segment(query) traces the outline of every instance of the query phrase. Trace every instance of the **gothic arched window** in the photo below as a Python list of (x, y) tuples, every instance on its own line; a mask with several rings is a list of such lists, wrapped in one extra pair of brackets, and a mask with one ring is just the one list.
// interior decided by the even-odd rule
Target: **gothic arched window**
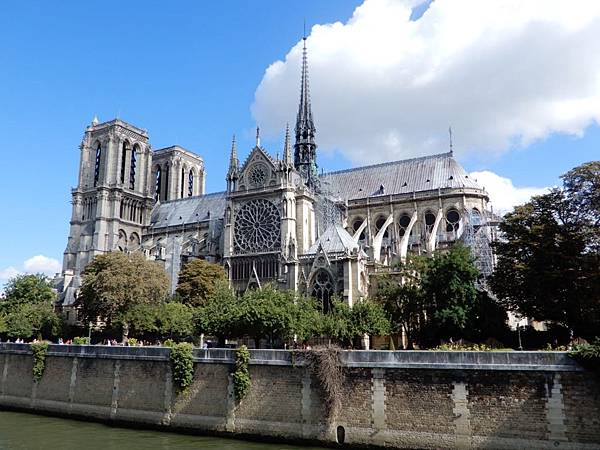
[(164, 181), (165, 186), (164, 191), (164, 197), (163, 195), (164, 200), (169, 200), (169, 180), (170, 170), (170, 166), (167, 164), (164, 171), (165, 183)]
[(314, 276), (311, 285), (311, 296), (321, 301), (323, 313), (327, 313), (331, 310), (332, 304), (332, 298), (335, 292), (335, 288), (333, 278), (327, 270), (323, 269), (319, 269)]
[(427, 233), (431, 233), (433, 230), (434, 225), (436, 220), (436, 216), (430, 211), (425, 212), (425, 228)]
[(100, 170), (102, 151), (101, 145), (102, 144), (98, 143), (96, 151), (95, 165), (94, 174), (94, 186), (96, 186), (98, 182), (100, 174)]
[(183, 198), (184, 196), (185, 178), (185, 167), (181, 169), (181, 173), (180, 192), (180, 198)]
[(162, 175), (162, 171), (160, 166), (157, 166), (156, 169), (155, 190), (155, 199), (160, 201), (161, 197), (161, 193)]
[[(352, 226), (353, 234), (355, 234), (361, 226), (364, 220), (365, 219), (359, 218), (354, 219)], [(363, 241), (365, 238), (365, 234), (364, 230), (360, 233), (359, 241)]]
[(120, 182), (123, 184), (125, 181), (125, 176), (127, 157), (127, 151), (129, 150), (129, 146), (128, 142), (124, 142), (122, 146), (121, 164), (120, 173)]
[(446, 232), (458, 232), (460, 224), (460, 215), (457, 210), (453, 208), (446, 212)]
[(406, 232), (411, 221), (411, 217), (408, 214), (404, 213), (400, 218), (398, 224), (398, 228), (399, 234), (402, 238), (404, 236)]
[(190, 196), (190, 198), (193, 194), (194, 182), (194, 174), (192, 169), (190, 169), (188, 177), (188, 196)]
[(129, 186), (131, 190), (135, 189), (136, 167), (136, 157), (137, 153), (139, 150), (139, 146), (135, 145), (132, 150), (131, 154), (130, 167), (130, 173)]
[[(376, 228), (376, 233), (378, 233), (384, 225), (386, 221), (386, 217), (384, 216), (379, 216), (377, 219), (375, 224)], [(390, 236), (389, 235), (387, 227), (382, 237), (386, 239)]]

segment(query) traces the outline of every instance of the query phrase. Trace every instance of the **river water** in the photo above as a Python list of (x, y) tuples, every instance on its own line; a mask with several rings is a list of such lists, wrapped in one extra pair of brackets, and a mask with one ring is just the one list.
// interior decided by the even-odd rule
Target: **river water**
[(192, 450), (206, 449), (211, 450), (288, 450), (299, 449), (308, 450), (326, 450), (321, 448), (250, 442), (221, 438), (185, 435), (166, 432), (126, 429), (101, 424), (12, 412), (0, 411), (0, 450)]

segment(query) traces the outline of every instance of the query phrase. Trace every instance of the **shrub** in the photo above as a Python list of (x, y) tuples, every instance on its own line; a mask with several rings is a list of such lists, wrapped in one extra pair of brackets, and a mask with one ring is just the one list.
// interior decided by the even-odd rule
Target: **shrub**
[(128, 346), (137, 346), (138, 340), (135, 338), (128, 338), (127, 341)]
[(192, 383), (194, 374), (193, 355), (193, 345), (189, 343), (178, 343), (170, 346), (170, 359), (172, 371), (173, 383), (176, 387), (178, 392), (185, 392)]
[(236, 350), (235, 357), (235, 370), (232, 375), (233, 379), (235, 397), (238, 402), (245, 398), (250, 389), (251, 381), (248, 368), (250, 359), (250, 353), (248, 349), (244, 344)]
[(583, 366), (596, 371), (596, 372), (600, 372), (600, 338), (596, 338), (592, 343), (584, 343), (575, 345), (568, 355), (580, 362)]
[(170, 339), (166, 339), (163, 343), (163, 346), (171, 348), (175, 345), (176, 345), (176, 342), (174, 340)]
[(89, 345), (90, 343), (90, 338), (88, 337), (74, 337), (73, 340), (73, 344), (76, 345)]
[(46, 342), (39, 342), (31, 344), (31, 348), (33, 356), (33, 379), (36, 383), (42, 378), (45, 368), (45, 363), (49, 344)]

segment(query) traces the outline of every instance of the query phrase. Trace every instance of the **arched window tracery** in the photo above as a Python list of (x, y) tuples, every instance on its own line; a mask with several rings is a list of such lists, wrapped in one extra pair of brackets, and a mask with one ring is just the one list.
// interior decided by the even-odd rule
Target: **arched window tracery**
[(410, 225), (411, 219), (411, 218), (408, 214), (404, 213), (405, 214), (402, 214), (398, 222), (398, 232), (400, 237), (402, 237), (405, 235), (409, 225)]
[(332, 307), (332, 298), (335, 293), (335, 284), (332, 275), (325, 269), (319, 269), (313, 277), (311, 285), (311, 296), (317, 299), (321, 302), (323, 312), (328, 313)]
[(121, 164), (120, 173), (120, 180), (121, 184), (125, 183), (125, 176), (127, 157), (127, 153), (129, 149), (129, 142), (125, 141), (122, 146)]
[(452, 208), (446, 212), (446, 232), (454, 233), (458, 232), (460, 225), (460, 214), (456, 209)]
[[(353, 234), (355, 234), (361, 226), (364, 220), (362, 217), (358, 217), (352, 222), (352, 226)], [(359, 241), (364, 241), (366, 236), (364, 229), (359, 236)]]
[(434, 224), (435, 226), (436, 216), (431, 211), (427, 211), (424, 216), (425, 222), (425, 229), (427, 234), (430, 234), (433, 230)]
[(155, 198), (157, 201), (161, 199), (161, 193), (162, 175), (162, 171), (160, 166), (156, 166), (155, 190)]
[(96, 150), (95, 164), (94, 175), (94, 187), (97, 186), (99, 180), (102, 152), (102, 148), (100, 143), (98, 142)]
[[(379, 232), (384, 225), (386, 221), (386, 217), (384, 216), (379, 216), (376, 220), (375, 226), (376, 230), (376, 234)], [(387, 228), (386, 229), (383, 235), (383, 238), (386, 239), (389, 237), (389, 232)]]
[(133, 148), (131, 154), (130, 167), (129, 188), (132, 190), (136, 189), (135, 188), (136, 170), (136, 163), (137, 153), (139, 150), (139, 146), (136, 144)]
[(192, 169), (190, 169), (188, 177), (188, 197), (190, 197), (193, 195), (194, 183), (194, 173)]

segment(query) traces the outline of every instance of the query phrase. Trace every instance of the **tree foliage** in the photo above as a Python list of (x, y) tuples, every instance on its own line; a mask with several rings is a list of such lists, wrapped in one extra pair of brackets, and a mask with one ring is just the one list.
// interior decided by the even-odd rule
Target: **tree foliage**
[(49, 338), (54, 336), (58, 333), (61, 324), (60, 317), (56, 314), (54, 304), (56, 300), (56, 294), (46, 276), (39, 274), (34, 275), (19, 275), (9, 280), (5, 288), (4, 297), (0, 302), (0, 333), (4, 333), (11, 338)]
[(590, 338), (598, 334), (600, 327), (600, 231), (600, 162), (591, 162), (575, 168), (563, 176), (563, 189), (556, 188), (547, 194), (535, 197), (505, 216), (505, 221), (499, 226), (504, 238), (495, 245), (499, 263), (491, 279), (491, 287), (506, 308), (539, 321), (550, 321), (569, 328), (577, 335)]
[(140, 253), (126, 254), (118, 252), (112, 252), (96, 256), (85, 269), (79, 298), (82, 304), (83, 315), (87, 320), (94, 321), (101, 319), (110, 325), (123, 324), (128, 327), (133, 315), (141, 322), (142, 318), (137, 313), (143, 312), (141, 305), (157, 305), (164, 301), (169, 291), (169, 279), (164, 269), (157, 264), (147, 260)]
[(56, 301), (57, 296), (49, 279), (44, 274), (27, 274), (25, 275), (18, 275), (8, 280), (4, 290), (4, 297), (0, 302), (0, 308), (6, 310), (18, 305), (27, 304), (52, 303)]
[(193, 306), (198, 306), (202, 305), (215, 294), (217, 284), (227, 280), (226, 273), (222, 266), (210, 263), (204, 260), (198, 259), (191, 261), (185, 265), (179, 274), (178, 283), (176, 291), (183, 303)]

